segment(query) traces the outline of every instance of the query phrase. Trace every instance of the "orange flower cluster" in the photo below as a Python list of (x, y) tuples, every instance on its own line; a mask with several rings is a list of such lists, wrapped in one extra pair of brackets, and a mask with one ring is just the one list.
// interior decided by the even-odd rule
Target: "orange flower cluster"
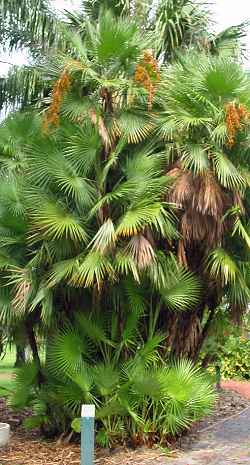
[(226, 112), (226, 122), (228, 134), (228, 146), (231, 147), (235, 144), (236, 137), (237, 131), (239, 131), (242, 126), (243, 123), (250, 118), (250, 114), (247, 110), (245, 106), (242, 104), (228, 103), (225, 108)]
[(160, 79), (160, 75), (157, 62), (149, 51), (145, 51), (142, 61), (137, 65), (135, 73), (135, 81), (144, 87), (148, 92), (148, 105), (151, 110), (153, 100), (155, 93), (157, 84)]
[(48, 129), (49, 125), (58, 126), (59, 122), (59, 114), (62, 101), (65, 94), (69, 89), (71, 82), (69, 74), (67, 70), (65, 69), (59, 78), (56, 82), (52, 91), (52, 98), (51, 103), (46, 113), (44, 124), (45, 129)]

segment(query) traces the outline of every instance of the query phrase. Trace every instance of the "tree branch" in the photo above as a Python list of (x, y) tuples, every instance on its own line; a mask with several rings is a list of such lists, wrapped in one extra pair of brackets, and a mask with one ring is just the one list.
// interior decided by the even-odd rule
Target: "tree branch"
[(0, 63), (8, 64), (9, 65), (14, 66), (14, 63), (8, 62), (9, 61), (0, 60)]

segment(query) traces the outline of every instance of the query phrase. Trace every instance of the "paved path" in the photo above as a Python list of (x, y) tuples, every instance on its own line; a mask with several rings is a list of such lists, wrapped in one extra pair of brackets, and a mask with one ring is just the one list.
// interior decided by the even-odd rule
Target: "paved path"
[(201, 433), (199, 439), (193, 445), (191, 451), (183, 453), (182, 455), (175, 459), (163, 460), (161, 465), (241, 465), (245, 464), (250, 465), (250, 407), (240, 414), (218, 424), (212, 428)]
[(222, 382), (222, 386), (225, 390), (226, 389), (238, 392), (240, 395), (248, 399), (250, 399), (250, 382), (245, 381), (239, 381), (230, 380)]

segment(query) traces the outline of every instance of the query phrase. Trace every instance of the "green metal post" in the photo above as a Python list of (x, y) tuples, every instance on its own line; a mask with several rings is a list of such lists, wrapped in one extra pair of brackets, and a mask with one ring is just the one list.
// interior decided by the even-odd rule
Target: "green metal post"
[(221, 390), (221, 368), (219, 364), (218, 363), (215, 367), (216, 379), (216, 386), (217, 390)]
[(95, 413), (95, 405), (82, 405), (81, 432), (81, 465), (94, 465), (94, 447)]

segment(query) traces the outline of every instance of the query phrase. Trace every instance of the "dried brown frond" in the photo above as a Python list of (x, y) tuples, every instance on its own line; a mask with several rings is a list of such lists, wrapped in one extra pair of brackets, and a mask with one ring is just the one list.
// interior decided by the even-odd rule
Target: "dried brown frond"
[(12, 302), (13, 307), (16, 312), (16, 313), (21, 314), (25, 312), (29, 293), (30, 292), (31, 284), (28, 280), (25, 279), (19, 283), (15, 286), (15, 293)]
[(168, 177), (176, 178), (182, 175), (183, 174), (183, 170), (178, 166), (176, 166), (170, 170), (166, 173)]
[(169, 200), (174, 203), (179, 207), (184, 207), (184, 205), (190, 202), (193, 197), (195, 188), (194, 184), (194, 180), (193, 176), (191, 172), (183, 171), (177, 168), (174, 169), (167, 173), (167, 175), (174, 176), (173, 171), (175, 171), (177, 178), (170, 190), (169, 196)]
[(109, 134), (104, 122), (104, 121), (101, 115), (97, 115), (96, 111), (94, 110), (90, 110), (89, 114), (91, 120), (94, 125), (98, 124), (98, 128), (99, 134), (102, 140), (106, 151), (110, 148), (111, 144), (111, 142)]
[(181, 232), (183, 239), (185, 243), (189, 243), (193, 241), (199, 242), (204, 241), (204, 245), (210, 246), (220, 244), (221, 238), (223, 231), (223, 226), (221, 222), (216, 220), (210, 215), (205, 215), (192, 208), (188, 208), (185, 212), (181, 220)]
[(131, 255), (138, 266), (139, 269), (143, 269), (149, 266), (155, 259), (155, 254), (152, 246), (148, 240), (141, 234), (139, 234), (132, 237), (128, 244), (127, 249), (130, 254)]
[(193, 208), (200, 212), (204, 215), (208, 214), (214, 217), (218, 221), (222, 216), (224, 212), (225, 208), (225, 196), (220, 186), (211, 171), (207, 171), (202, 177), (196, 178), (195, 183), (194, 195), (192, 200), (192, 204)]
[(233, 193), (233, 201), (234, 205), (239, 207), (241, 211), (241, 212), (244, 216), (245, 212), (245, 208), (243, 202), (242, 197), (239, 191), (237, 191)]
[(178, 249), (177, 254), (178, 260), (180, 264), (186, 267), (188, 267), (187, 257), (186, 256), (185, 247), (183, 239), (180, 239), (178, 243)]

